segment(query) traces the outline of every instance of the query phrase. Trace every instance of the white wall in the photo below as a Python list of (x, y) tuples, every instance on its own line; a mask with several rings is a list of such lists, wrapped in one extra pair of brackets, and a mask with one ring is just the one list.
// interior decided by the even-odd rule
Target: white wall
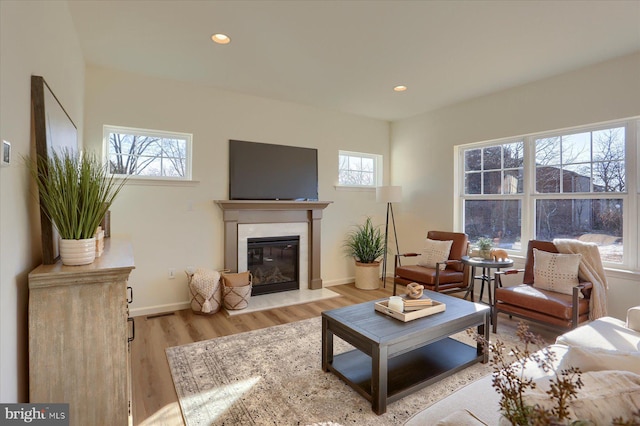
[[(454, 162), (454, 146), (464, 144), (636, 116), (640, 114), (640, 52), (590, 67), (475, 99), (394, 123), (391, 127), (391, 158), (392, 184), (402, 185), (406, 199), (396, 207), (400, 246), (401, 251), (412, 251), (420, 248), (427, 229), (451, 230), (455, 229), (453, 196)], [(610, 313), (623, 318), (627, 307), (640, 303), (640, 286), (638, 275), (611, 274)]]
[(2, 1), (0, 6), (0, 137), (11, 142), (13, 151), (12, 166), (0, 168), (0, 342), (0, 402), (26, 402), (28, 381), (27, 326), (27, 275), (41, 260), (39, 219), (36, 201), (30, 193), (28, 173), (20, 157), (30, 155), (31, 135), (30, 75), (42, 75), (82, 133), (84, 84), (84, 62), (66, 2), (40, 1)]
[[(212, 200), (228, 198), (228, 140), (233, 139), (319, 148), (319, 199), (333, 202), (324, 212), (322, 230), (322, 275), (325, 285), (345, 282), (354, 275), (353, 262), (343, 256), (342, 241), (347, 228), (352, 224), (361, 222), (364, 215), (373, 215), (378, 223), (384, 223), (385, 206), (375, 203), (375, 192), (336, 191), (338, 149), (384, 154), (388, 159), (389, 147), (389, 126), (388, 122), (229, 92), (214, 88), (114, 71), (90, 66), (86, 72), (85, 123), (85, 146), (100, 150), (102, 146), (102, 126), (106, 124), (189, 133), (193, 133), (193, 178), (199, 182), (192, 184), (154, 185), (127, 184), (112, 208), (111, 219), (112, 233), (129, 235), (133, 242), (136, 267), (130, 280), (134, 288), (133, 313), (137, 315), (185, 307), (189, 297), (184, 270), (189, 266), (223, 268), (223, 227), (221, 211)], [(168, 279), (168, 268), (176, 268), (179, 276), (173, 280)], [(192, 201), (193, 211), (187, 210)]]

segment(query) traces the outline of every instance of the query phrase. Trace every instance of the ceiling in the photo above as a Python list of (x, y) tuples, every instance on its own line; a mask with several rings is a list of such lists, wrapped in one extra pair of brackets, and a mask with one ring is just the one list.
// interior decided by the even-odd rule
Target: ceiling
[[(93, 65), (207, 85), (232, 91), (392, 121), (586, 66), (640, 50), (640, 1), (376, 1), (372, 0), (204, 1), (85, 1), (68, 1), (86, 62)], [(213, 33), (225, 33), (231, 37), (231, 44), (215, 45), (210, 38)], [(398, 94), (391, 89), (398, 84), (409, 86), (407, 91)]]

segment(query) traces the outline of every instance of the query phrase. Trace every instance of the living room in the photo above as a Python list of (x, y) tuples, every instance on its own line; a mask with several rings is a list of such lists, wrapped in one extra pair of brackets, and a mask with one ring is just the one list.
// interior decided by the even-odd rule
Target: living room
[[(148, 315), (188, 308), (189, 293), (183, 271), (192, 265), (219, 269), (224, 265), (222, 213), (213, 201), (228, 198), (227, 147), (230, 139), (318, 148), (320, 199), (333, 202), (323, 213), (322, 244), (322, 277), (324, 287), (353, 282), (353, 265), (341, 249), (346, 231), (370, 214), (377, 224), (384, 224), (385, 206), (375, 201), (375, 191), (357, 191), (336, 187), (338, 150), (377, 154), (383, 157), (384, 183), (403, 186), (403, 202), (394, 205), (400, 250), (420, 250), (427, 229), (454, 230), (459, 226), (454, 198), (454, 146), (593, 124), (640, 116), (640, 59), (638, 26), (628, 32), (631, 39), (627, 45), (598, 46), (592, 49), (605, 52), (598, 61), (575, 62), (554, 74), (541, 75), (503, 86), (485, 87), (466, 99), (425, 109), (417, 114), (391, 118), (379, 118), (282, 100), (136, 72), (116, 70), (108, 64), (92, 64), (82, 46), (71, 9), (76, 6), (65, 2), (1, 2), (1, 139), (12, 142), (12, 165), (1, 168), (1, 330), (2, 335), (0, 400), (7, 403), (28, 400), (27, 354), (27, 274), (41, 262), (38, 208), (30, 192), (29, 177), (19, 158), (31, 152), (30, 75), (43, 75), (78, 128), (79, 143), (87, 149), (102, 150), (103, 125), (193, 133), (193, 181), (168, 184), (128, 184), (110, 211), (113, 235), (128, 235), (133, 243), (136, 267), (130, 278), (135, 292), (132, 315)], [(609, 269), (609, 315), (623, 319), (629, 306), (640, 305), (638, 270), (640, 261), (636, 252), (628, 268)], [(637, 2), (622, 2), (613, 22), (623, 28), (639, 21)], [(476, 53), (467, 52), (470, 67), (489, 68)], [(534, 69), (538, 60), (525, 52), (512, 59), (522, 61)], [(437, 84), (457, 90), (465, 82), (448, 80), (445, 74)], [(404, 102), (392, 96), (411, 96), (411, 86), (407, 93), (390, 93), (389, 104)], [(585, 12), (586, 22), (601, 11), (590, 10)], [(168, 277), (168, 269), (177, 271), (175, 280)]]

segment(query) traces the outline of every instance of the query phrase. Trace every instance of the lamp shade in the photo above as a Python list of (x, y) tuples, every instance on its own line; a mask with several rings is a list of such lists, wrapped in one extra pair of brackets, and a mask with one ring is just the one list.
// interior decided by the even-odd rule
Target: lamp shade
[(382, 186), (376, 188), (376, 198), (377, 202), (392, 203), (398, 203), (402, 201), (402, 186)]

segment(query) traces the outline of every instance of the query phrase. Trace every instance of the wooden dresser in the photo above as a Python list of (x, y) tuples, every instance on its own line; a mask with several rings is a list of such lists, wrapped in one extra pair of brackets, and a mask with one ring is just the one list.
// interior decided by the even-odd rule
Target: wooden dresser
[(41, 265), (29, 274), (29, 391), (31, 403), (69, 403), (70, 425), (127, 425), (131, 406), (128, 340), (129, 336), (127, 293), (127, 280), (134, 266), (131, 244), (127, 241), (110, 238), (105, 241), (105, 252), (91, 264), (82, 266), (65, 266), (61, 264)]

